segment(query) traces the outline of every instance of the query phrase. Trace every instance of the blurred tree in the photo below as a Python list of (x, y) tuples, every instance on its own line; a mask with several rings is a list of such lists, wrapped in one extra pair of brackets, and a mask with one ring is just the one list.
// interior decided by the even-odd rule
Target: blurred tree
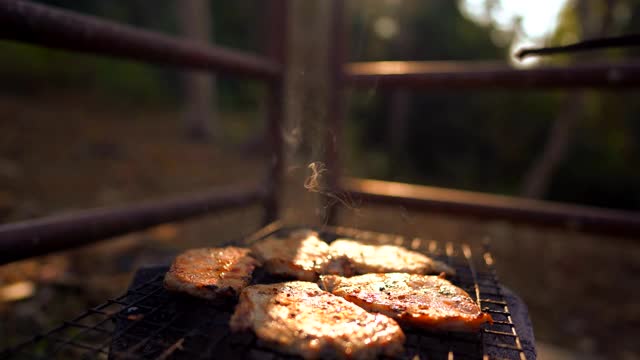
[[(586, 101), (583, 111), (583, 117), (575, 129), (571, 150), (567, 155), (567, 159), (559, 166), (548, 188), (547, 198), (563, 201), (586, 203), (598, 206), (613, 207), (636, 210), (640, 208), (640, 169), (629, 165), (640, 161), (640, 128), (637, 121), (637, 91), (591, 91), (586, 93)], [(617, 0), (612, 2), (600, 1), (586, 1), (592, 8), (594, 15), (589, 21), (590, 26), (599, 26), (603, 23), (607, 23), (607, 35), (616, 35), (628, 33), (636, 33), (640, 31), (640, 0)], [(627, 48), (590, 52), (579, 55), (552, 57), (556, 61), (566, 61), (570, 59), (585, 62), (600, 58), (604, 61), (612, 62), (624, 58), (637, 57), (640, 53), (637, 48)], [(575, 5), (561, 20), (558, 29), (550, 41), (551, 45), (567, 43), (567, 33), (580, 28)]]
[(284, 138), (288, 147), (287, 152), (291, 157), (291, 161), (307, 161), (304, 166), (310, 161), (314, 161), (322, 158), (322, 141), (323, 125), (326, 121), (326, 110), (329, 73), (328, 64), (328, 32), (330, 21), (330, 14), (331, 2), (324, 0), (295, 0), (290, 2), (287, 81), (286, 90), (286, 128), (284, 132)]
[[(217, 128), (218, 116), (216, 96), (216, 77), (208, 72), (186, 71), (183, 76), (185, 95), (184, 99), (185, 103), (184, 115), (188, 134), (192, 139), (207, 140), (217, 134)], [(209, 0), (182, 0), (177, 3), (181, 28), (185, 36), (191, 40), (204, 43), (209, 43), (212, 36), (213, 29), (211, 25), (210, 6)]]
[[(389, 151), (391, 158), (395, 160), (390, 163), (390, 173), (396, 173), (400, 172), (402, 168), (409, 165), (406, 160), (406, 144), (408, 140), (409, 113), (412, 97), (412, 93), (405, 89), (398, 88), (391, 90), (388, 119)], [(415, 41), (415, 33), (406, 28), (398, 29), (397, 25), (391, 26), (396, 23), (398, 18), (406, 18), (412, 11), (413, 6), (397, 6), (398, 4), (390, 9), (390, 17), (381, 17), (376, 21), (378, 36), (394, 38), (389, 48), (390, 59), (395, 60), (403, 59), (410, 60), (414, 59), (416, 46)]]
[[(368, 163), (374, 170), (368, 176), (389, 178), (395, 180), (420, 181), (451, 186), (462, 186), (444, 166), (470, 169), (469, 158), (461, 159), (459, 155), (465, 153), (470, 142), (452, 141), (445, 136), (456, 134), (462, 137), (469, 131), (483, 132), (490, 129), (473, 126), (474, 108), (469, 106), (461, 108), (442, 92), (417, 92), (401, 91), (394, 96), (378, 88), (368, 92), (355, 93), (353, 112), (353, 127), (360, 128), (365, 131), (352, 130), (355, 140), (366, 149), (365, 161), (355, 165), (356, 169)], [(352, 58), (366, 60), (430, 60), (492, 58), (503, 56), (504, 50), (496, 46), (486, 30), (462, 16), (456, 3), (449, 1), (432, 1), (426, 2), (406, 0), (402, 1), (361, 1), (354, 8)], [(461, 93), (456, 93), (460, 104), (465, 104), (468, 98)]]
[[(413, 92), (398, 97), (383, 89), (356, 91), (347, 131), (351, 172), (357, 175), (508, 194), (526, 193), (541, 198), (602, 206), (640, 209), (640, 169), (627, 165), (640, 160), (640, 128), (634, 120), (637, 109), (634, 91), (593, 90), (574, 92), (559, 90), (504, 91), (500, 90), (476, 91), (448, 90)], [(458, 60), (509, 59), (515, 43), (529, 39), (522, 28), (523, 19), (514, 18), (510, 29), (505, 22), (491, 19), (508, 0), (479, 0), (488, 16), (472, 17), (464, 12), (464, 2), (397, 0), (376, 1), (354, 0), (352, 10), (352, 58), (358, 61), (385, 60)], [(594, 1), (574, 1), (569, 2), (543, 40), (551, 44), (564, 44), (581, 38), (640, 31), (640, 0)], [(565, 65), (577, 62), (588, 62), (599, 56), (606, 56), (607, 61), (640, 54), (640, 50), (632, 48), (572, 56), (557, 56), (539, 59), (538, 65)], [(588, 8), (588, 20), (580, 19), (579, 6)], [(411, 39), (407, 52), (399, 51), (404, 39)], [(380, 36), (384, 29), (393, 36)], [(404, 108), (407, 122), (402, 121)]]
[[(585, 117), (586, 95), (584, 91), (576, 91), (569, 94), (559, 110), (558, 115), (549, 132), (548, 139), (540, 154), (530, 168), (525, 174), (522, 194), (527, 197), (536, 198), (541, 198), (545, 196), (559, 165), (565, 160), (572, 141), (572, 136), (577, 122)], [(565, 11), (575, 11), (578, 29), (576, 29), (582, 39), (588, 39), (602, 37), (609, 33), (612, 21), (612, 13), (615, 6), (616, 0), (607, 0), (605, 1), (575, 1), (569, 5)]]
[[(577, 101), (564, 91), (449, 91), (401, 92), (395, 95), (381, 88), (354, 92), (344, 154), (352, 160), (347, 167), (358, 175), (509, 194), (523, 193), (523, 174), (535, 180), (536, 196), (554, 200), (632, 209), (640, 209), (640, 167), (630, 165), (640, 161), (640, 123), (636, 120), (640, 107), (636, 91), (584, 91)], [(462, 5), (470, 0), (349, 0), (351, 60), (449, 60), (508, 59), (511, 45), (520, 35), (516, 20), (512, 29), (491, 20), (500, 5), (520, 0), (472, 0), (484, 5), (488, 18), (469, 17)], [(53, 90), (105, 96), (139, 106), (145, 104), (176, 106), (182, 103), (179, 70), (126, 61), (80, 55), (2, 41), (0, 61), (1, 92), (16, 95), (37, 93), (45, 96)], [(317, 159), (321, 149), (318, 137), (325, 115), (323, 103), (326, 62), (325, 52), (326, 1), (294, 0), (292, 4), (291, 43), (287, 114), (289, 121), (285, 133), (304, 157)], [(39, 0), (64, 8), (174, 35), (182, 32), (176, 10), (181, 3), (171, 0), (144, 1), (100, 0)], [(264, 52), (264, 31), (258, 31), (265, 20), (262, 0), (229, 1), (212, 0), (209, 15), (212, 20), (210, 36), (215, 33), (217, 44), (255, 52)], [(259, 83), (221, 77), (217, 78), (219, 110), (226, 114), (243, 112), (241, 119), (251, 119), (237, 131), (240, 137), (264, 123), (256, 114), (261, 107), (258, 100), (265, 89)], [(615, 0), (607, 8), (605, 0), (581, 1), (592, 9), (590, 28), (600, 29), (607, 10), (611, 19), (606, 32), (612, 35), (640, 31), (640, 0)], [(573, 0), (560, 17), (555, 31), (544, 40), (551, 44), (564, 44), (585, 35), (577, 11), (578, 1)], [(583, 54), (581, 58), (558, 56), (542, 59), (538, 64), (567, 64), (573, 61), (589, 61), (599, 56), (606, 56), (606, 61), (640, 55), (640, 48)]]

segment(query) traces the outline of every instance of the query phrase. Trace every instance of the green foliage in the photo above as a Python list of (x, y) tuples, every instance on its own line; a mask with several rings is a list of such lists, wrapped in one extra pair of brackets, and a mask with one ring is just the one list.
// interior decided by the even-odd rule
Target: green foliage
[[(349, 133), (355, 149), (349, 158), (355, 174), (387, 179), (516, 195), (520, 192), (524, 175), (543, 150), (550, 129), (569, 92), (565, 91), (450, 91), (412, 92), (409, 113), (409, 128), (404, 149), (393, 159), (388, 140), (391, 92), (377, 89), (353, 94)], [(632, 164), (640, 163), (640, 128), (636, 115), (640, 110), (635, 92), (592, 91), (588, 93), (587, 100), (576, 129), (572, 133), (568, 155), (552, 178), (547, 199), (638, 210), (640, 206), (640, 168)], [(507, 44), (495, 44), (491, 37), (492, 23), (475, 23), (461, 15), (454, 1), (419, 2), (407, 0), (402, 2), (399, 36), (390, 40), (376, 38), (372, 29), (376, 17), (395, 13), (388, 7), (381, 6), (373, 9), (356, 9), (353, 32), (357, 34), (353, 57), (360, 61), (398, 59), (423, 60), (467, 60), (504, 59), (508, 54)], [(619, 9), (614, 11), (613, 26), (617, 33), (638, 33), (640, 29), (640, 1), (618, 1)], [(580, 21), (571, 5), (562, 12), (558, 27), (548, 40), (548, 44), (562, 44), (577, 40), (580, 34)], [(584, 55), (576, 59), (569, 56), (556, 56), (544, 62), (553, 65), (566, 65), (604, 58), (611, 61), (636, 55), (637, 49), (625, 49)], [(408, 40), (412, 44), (399, 52), (394, 44)]]
[[(348, 167), (356, 174), (390, 179), (517, 195), (526, 171), (542, 150), (550, 128), (566, 96), (567, 91), (439, 91), (412, 93), (408, 116), (408, 134), (404, 148), (399, 152), (389, 150), (390, 91), (376, 89), (353, 94), (350, 120), (347, 124)], [(351, 0), (350, 59), (363, 61), (380, 60), (468, 60), (505, 59), (508, 55), (507, 42), (496, 42), (496, 31), (491, 22), (475, 22), (462, 15), (457, 1), (443, 0), (419, 1)], [(636, 92), (601, 92), (589, 92), (582, 119), (574, 133), (568, 156), (552, 180), (549, 199), (634, 209), (640, 208), (640, 168), (633, 165), (640, 162), (640, 126), (636, 115), (640, 110)], [(119, 60), (63, 52), (4, 41), (0, 43), (0, 77), (3, 81), (2, 91), (25, 93), (67, 90), (98, 92), (108, 97), (137, 103), (151, 102), (177, 105), (181, 94), (178, 70)], [(174, 1), (44, 0), (40, 2), (174, 35), (179, 34)], [(263, 52), (267, 23), (264, 2), (256, 0), (232, 1), (213, 0), (212, 4), (213, 36), (217, 44), (257, 52)], [(258, 83), (220, 77), (218, 82), (220, 107), (224, 111), (258, 112), (265, 88)], [(612, 23), (613, 33), (640, 33), (640, 0), (618, 0)], [(547, 44), (562, 44), (579, 39), (581, 24), (574, 7), (568, 6), (562, 13), (557, 29), (547, 40)], [(563, 65), (600, 58), (613, 60), (640, 55), (637, 48), (589, 54), (580, 57), (558, 56), (545, 61), (550, 64)], [(397, 27), (396, 35), (387, 39), (376, 35), (375, 23), (382, 17), (393, 19)], [(514, 34), (500, 29), (500, 37), (509, 41)], [(233, 131), (240, 133), (246, 130), (241, 126)], [(487, 0), (489, 6), (498, 0)]]
[[(515, 141), (512, 131), (539, 133), (546, 124), (538, 119), (554, 111), (548, 106), (534, 106), (536, 111), (519, 114), (520, 107), (534, 105), (550, 97), (539, 95), (531, 97), (515, 96), (509, 93), (445, 92), (413, 93), (409, 113), (409, 127), (406, 147), (403, 158), (389, 159), (388, 145), (389, 93), (379, 89), (372, 92), (354, 94), (352, 106), (352, 120), (361, 135), (353, 139), (367, 150), (363, 154), (365, 164), (371, 163), (371, 168), (367, 175), (390, 179), (493, 191), (513, 190), (512, 174), (507, 178), (489, 175), (513, 172), (513, 167), (527, 154), (520, 149), (537, 137), (532, 137), (527, 141)], [(445, 60), (493, 59), (503, 57), (506, 51), (492, 43), (490, 32), (462, 16), (455, 2), (447, 1), (415, 2), (407, 1), (402, 5), (407, 7), (402, 15), (399, 38), (388, 41), (371, 34), (357, 37), (360, 54), (353, 55), (360, 60), (389, 59), (428, 60)], [(357, 15), (353, 33), (360, 34), (385, 11), (378, 8), (379, 14)], [(393, 49), (394, 41), (410, 41), (411, 45), (404, 51)], [(516, 123), (512, 121), (514, 117), (522, 119)], [(390, 166), (401, 162), (404, 166)]]
[(268, 20), (263, 15), (266, 8), (266, 2), (258, 0), (228, 1), (220, 0), (215, 0), (211, 2), (213, 29), (215, 42), (220, 45), (254, 52), (263, 53), (266, 42), (265, 30), (268, 25)]
[(62, 89), (71, 90), (93, 90), (111, 97), (124, 99), (133, 98), (140, 102), (150, 101), (156, 99), (167, 99), (177, 94), (169, 85), (171, 78), (165, 70), (138, 63), (76, 54), (53, 50), (29, 45), (7, 42), (0, 42), (4, 56), (0, 60), (0, 75), (4, 80), (6, 89), (14, 92), (44, 92), (54, 90), (58, 91)]
[[(141, 103), (162, 103), (176, 106), (181, 95), (180, 70), (123, 60), (77, 54), (9, 42), (0, 42), (0, 47), (3, 55), (0, 59), (0, 76), (5, 84), (3, 92), (26, 93), (66, 90), (72, 91), (95, 92), (118, 101)], [(141, 0), (123, 1), (92, 0), (82, 1), (58, 0), (45, 0), (40, 2), (66, 9), (172, 35), (178, 35), (175, 2), (167, 0), (149, 2)], [(256, 24), (260, 25), (258, 8), (264, 5), (253, 0), (236, 2), (216, 1), (212, 2), (213, 37), (218, 44), (249, 50), (260, 50), (262, 32), (256, 31)], [(223, 78), (220, 82), (220, 104), (223, 109), (236, 109), (248, 106), (257, 110), (257, 99), (262, 90), (257, 84), (243, 81), (228, 80)]]
[[(640, 206), (640, 170), (633, 164), (640, 162), (640, 128), (636, 114), (640, 111), (636, 99), (638, 95), (636, 91), (593, 91), (588, 94), (583, 116), (575, 131), (573, 143), (567, 158), (560, 167), (552, 182), (548, 197), (555, 200), (584, 203), (599, 206), (638, 210)], [(640, 1), (634, 0), (616, 1), (617, 6), (613, 11), (612, 21), (606, 34), (638, 33), (640, 29)], [(576, 41), (578, 37), (570, 34), (575, 33), (580, 34), (582, 25), (576, 14), (575, 7), (566, 7), (558, 27), (550, 42), (554, 44), (567, 43), (566, 38)], [(593, 61), (617, 61), (639, 55), (637, 49), (629, 48), (603, 51), (582, 55), (573, 59), (574, 63)], [(589, 3), (598, 14), (605, 11), (605, 1)], [(566, 55), (561, 61), (566, 64), (572, 59)]]
[(560, 168), (551, 186), (549, 197), (560, 201), (583, 202), (599, 206), (613, 206), (626, 209), (638, 210), (640, 202), (640, 192), (638, 188), (640, 181), (640, 169), (635, 165), (640, 158), (640, 126), (636, 115), (640, 109), (635, 100), (639, 94), (635, 91), (629, 93), (611, 92), (590, 92), (590, 108), (587, 116), (576, 131), (574, 144), (568, 158)]

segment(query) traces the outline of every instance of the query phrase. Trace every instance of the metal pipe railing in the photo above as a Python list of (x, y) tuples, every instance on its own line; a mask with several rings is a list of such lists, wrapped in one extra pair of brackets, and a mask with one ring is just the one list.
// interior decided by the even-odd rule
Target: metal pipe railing
[(537, 225), (569, 228), (578, 231), (586, 231), (611, 235), (636, 237), (640, 236), (640, 213), (629, 212), (583, 206), (579, 206), (543, 201), (464, 191), (376, 180), (348, 178), (343, 180), (341, 189), (355, 199), (376, 203), (402, 206), (410, 209), (469, 216), (484, 219), (502, 219), (517, 222)]
[(24, 258), (83, 245), (110, 237), (144, 229), (156, 225), (261, 202), (265, 210), (265, 221), (270, 222), (278, 218), (278, 198), (282, 169), (282, 142), (280, 126), (284, 111), (284, 73), (286, 22), (286, 0), (274, 0), (268, 4), (267, 18), (271, 21), (268, 25), (269, 57), (263, 57), (148, 31), (86, 15), (20, 0), (0, 0), (0, 39), (30, 43), (47, 47), (92, 54), (105, 55), (163, 65), (241, 75), (268, 81), (267, 119), (268, 123), (266, 135), (270, 149), (266, 187), (227, 187), (193, 195), (115, 208), (91, 210), (4, 225), (0, 225), (0, 264)]
[[(340, 97), (346, 86), (366, 88), (389, 87), (432, 90), (453, 89), (497, 89), (576, 88), (632, 88), (640, 86), (640, 63), (597, 64), (575, 65), (568, 67), (545, 67), (530, 69), (515, 69), (503, 63), (492, 62), (414, 61), (346, 62), (341, 51), (338, 56), (332, 52), (329, 56), (334, 74), (328, 103), (329, 115), (326, 160), (331, 191), (345, 192), (351, 196), (376, 203), (405, 206), (412, 209), (441, 212), (485, 218), (498, 218), (541, 225), (560, 226), (614, 235), (629, 235), (636, 236), (640, 234), (640, 214), (546, 202), (406, 184), (357, 179), (338, 179), (341, 173), (338, 149), (344, 114)], [(341, 49), (344, 41), (344, 25), (341, 19), (344, 15), (344, 0), (334, 0), (331, 39), (333, 48)], [(335, 223), (337, 209), (331, 207), (329, 214), (329, 223)]]
[(264, 188), (252, 186), (235, 187), (222, 187), (199, 193), (157, 201), (151, 201), (133, 205), (111, 208), (95, 209), (8, 224), (0, 226), (0, 264), (89, 244), (107, 238), (145, 229), (159, 224), (187, 219), (197, 216), (259, 203), (267, 196)]
[(497, 88), (520, 89), (547, 88), (623, 88), (640, 87), (640, 63), (586, 64), (563, 67), (558, 66), (527, 69), (516, 69), (502, 63), (490, 62), (393, 61), (383, 61), (379, 62), (358, 62), (345, 64), (345, 83), (357, 87), (397, 87), (417, 89), (468, 89), (477, 88), (486, 89)]
[(47, 47), (94, 54), (118, 57), (158, 64), (244, 75), (260, 78), (272, 78), (282, 74), (282, 66), (274, 61), (258, 56), (237, 51), (152, 32), (86, 15), (20, 0), (0, 0), (0, 39), (11, 40), (39, 45)]

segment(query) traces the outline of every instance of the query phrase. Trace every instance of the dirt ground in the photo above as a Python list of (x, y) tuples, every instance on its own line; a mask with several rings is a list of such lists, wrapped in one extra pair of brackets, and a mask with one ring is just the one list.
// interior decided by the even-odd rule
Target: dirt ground
[[(0, 223), (84, 208), (122, 204), (236, 182), (258, 181), (266, 162), (259, 152), (242, 151), (235, 147), (189, 142), (183, 137), (179, 112), (159, 106), (153, 110), (87, 100), (78, 103), (75, 96), (52, 95), (38, 99), (0, 96)], [(523, 298), (529, 307), (537, 339), (573, 351), (583, 358), (593, 355), (629, 359), (640, 359), (640, 291), (636, 285), (640, 269), (640, 239), (623, 239), (494, 222), (482, 222), (433, 214), (410, 213), (400, 208), (381, 208), (358, 204), (342, 211), (341, 223), (347, 226), (452, 242), (476, 242), (488, 238), (491, 242), (501, 280)], [(166, 263), (178, 249), (215, 243), (244, 236), (259, 226), (261, 215), (259, 207), (204, 217), (180, 224), (170, 224), (71, 251), (0, 266), (0, 349), (43, 331), (125, 290), (134, 270), (148, 264)], [(290, 167), (283, 217), (286, 222), (319, 224), (323, 221), (315, 206), (314, 195), (303, 191), (304, 167)], [(234, 115), (227, 115), (227, 122), (233, 124)]]

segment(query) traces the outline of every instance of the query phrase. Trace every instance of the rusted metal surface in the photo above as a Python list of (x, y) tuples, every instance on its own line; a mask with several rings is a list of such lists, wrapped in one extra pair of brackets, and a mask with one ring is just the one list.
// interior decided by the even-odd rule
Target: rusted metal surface
[(58, 216), (54, 216), (4, 225), (0, 226), (0, 264), (34, 256), (84, 245), (100, 240), (134, 231), (140, 230), (163, 223), (177, 221), (192, 217), (258, 203), (264, 199), (265, 191), (261, 188), (244, 186), (218, 188), (205, 192), (158, 201), (153, 201), (130, 206), (89, 210)]
[[(268, 195), (265, 199), (265, 207), (264, 224), (268, 224), (278, 219), (279, 209), (279, 198), (283, 172), (283, 143), (282, 126), (284, 119), (284, 85), (285, 78), (281, 76), (271, 80), (268, 90), (267, 99), (267, 127), (265, 143), (268, 144), (270, 152), (268, 160), (268, 169), (266, 182)], [(286, 24), (288, 11), (287, 0), (271, 0), (267, 3), (268, 9), (269, 28), (268, 51), (273, 61), (284, 67), (286, 63), (287, 28)]]
[[(346, 58), (346, 34), (344, 20), (344, 0), (333, 0), (331, 6), (331, 22), (329, 40), (329, 69), (330, 73), (326, 130), (325, 147), (325, 160), (327, 169), (326, 176), (329, 193), (337, 191), (341, 174), (341, 163), (339, 150), (342, 132), (342, 124), (344, 116), (345, 97), (343, 84), (344, 78), (343, 66)], [(326, 207), (328, 224), (335, 224), (337, 220), (337, 207), (332, 205), (333, 198), (326, 197), (325, 201), (328, 203)]]
[(563, 54), (580, 52), (611, 48), (637, 47), (640, 46), (640, 34), (626, 34), (628, 35), (590, 39), (562, 46), (557, 46), (533, 48), (523, 48), (517, 51), (515, 55), (517, 58), (521, 59), (528, 56), (541, 56), (559, 54)]
[(275, 0), (269, 4), (269, 59), (147, 31), (97, 18), (24, 1), (10, 0), (0, 0), (0, 38), (37, 44), (49, 47), (81, 52), (120, 57), (159, 64), (218, 71), (268, 79), (268, 128), (267, 135), (270, 148), (269, 160), (270, 164), (265, 188), (234, 186), (188, 196), (118, 208), (89, 210), (63, 216), (56, 216), (0, 226), (0, 264), (42, 254), (88, 244), (95, 241), (168, 222), (177, 221), (204, 214), (263, 202), (266, 213), (265, 219), (270, 222), (278, 217), (278, 199), (282, 168), (282, 138), (280, 127), (283, 116), (283, 72), (286, 37), (286, 0)]
[(383, 61), (379, 62), (361, 62), (344, 65), (345, 80), (348, 84), (358, 87), (398, 87), (418, 89), (454, 89), (478, 88), (482, 89), (505, 88), (533, 89), (538, 88), (621, 88), (640, 87), (640, 62), (574, 65), (570, 67), (545, 67), (529, 69), (514, 69), (503, 63), (491, 62), (483, 62), (393, 61)]
[(48, 47), (95, 54), (119, 57), (159, 64), (245, 75), (261, 78), (270, 78), (280, 74), (283, 70), (277, 63), (261, 57), (237, 51), (190, 41), (104, 20), (94, 17), (20, 0), (1, 0), (0, 5), (0, 39), (12, 40), (36, 44)]
[(537, 225), (565, 227), (577, 231), (584, 231), (623, 236), (638, 237), (640, 233), (640, 213), (627, 212), (583, 206), (579, 206), (480, 193), (374, 180), (349, 178), (342, 181), (343, 189), (355, 198), (374, 203), (403, 206), (411, 209), (468, 216), (484, 219), (500, 219)]

